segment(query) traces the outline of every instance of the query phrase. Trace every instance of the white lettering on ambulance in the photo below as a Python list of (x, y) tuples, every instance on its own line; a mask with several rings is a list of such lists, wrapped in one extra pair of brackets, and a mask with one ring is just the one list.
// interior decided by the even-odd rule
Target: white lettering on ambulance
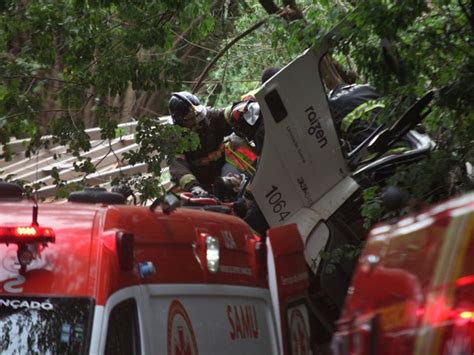
[(287, 277), (283, 277), (281, 278), (281, 282), (283, 286), (295, 284), (306, 280), (307, 278), (308, 277), (306, 272), (302, 272), (302, 273), (297, 274)]
[(257, 339), (259, 335), (259, 331), (257, 319), (257, 313), (254, 305), (242, 305), (236, 306), (228, 305), (227, 310), (228, 320), (231, 327), (229, 334), (232, 340), (245, 339)]
[(16, 287), (23, 284), (26, 280), (26, 278), (22, 275), (17, 275), (13, 278), (8, 280), (3, 284), (3, 288), (5, 292), (12, 293), (20, 293), (23, 291), (23, 287)]
[(220, 265), (219, 270), (220, 271), (224, 273), (237, 274), (250, 276), (252, 275), (252, 271), (250, 268), (244, 267), (234, 266), (224, 265)]
[(48, 301), (42, 302), (34, 301), (22, 300), (12, 299), (14, 300), (6, 299), (0, 299), (0, 306), (13, 308), (14, 309), (22, 308), (33, 309), (53, 310), (54, 306)]

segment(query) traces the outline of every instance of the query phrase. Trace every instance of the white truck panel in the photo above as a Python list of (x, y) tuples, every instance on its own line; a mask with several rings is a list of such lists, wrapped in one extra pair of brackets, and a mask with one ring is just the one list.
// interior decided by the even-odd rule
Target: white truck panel
[(256, 95), (263, 114), (265, 127), (265, 141), (258, 168), (252, 184), (252, 192), (271, 227), (286, 224), (294, 214), (303, 208), (312, 206), (333, 187), (346, 177), (349, 173), (330, 114), (324, 88), (320, 79), (319, 68), (320, 57), (311, 50), (307, 50), (263, 85)]

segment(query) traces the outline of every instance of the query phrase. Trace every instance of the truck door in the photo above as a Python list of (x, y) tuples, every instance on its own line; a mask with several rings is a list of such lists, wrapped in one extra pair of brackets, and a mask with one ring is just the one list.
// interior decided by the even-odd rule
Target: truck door
[(324, 238), (323, 223), (358, 189), (357, 183), (349, 176), (350, 172), (344, 157), (328, 106), (326, 95), (319, 73), (319, 64), (324, 53), (311, 50), (307, 50), (264, 84), (256, 95), (263, 115), (265, 127), (265, 140), (257, 171), (252, 182), (252, 192), (269, 225), (273, 227), (293, 223), (297, 225), (305, 246), (305, 255), (308, 265), (314, 264), (314, 273), (316, 271), (320, 252), (327, 245), (328, 237)]

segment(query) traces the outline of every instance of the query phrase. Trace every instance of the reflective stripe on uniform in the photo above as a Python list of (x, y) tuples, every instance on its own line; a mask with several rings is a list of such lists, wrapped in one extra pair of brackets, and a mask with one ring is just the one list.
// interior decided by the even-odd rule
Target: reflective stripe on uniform
[(221, 144), (218, 148), (217, 150), (211, 152), (205, 157), (193, 160), (190, 162), (192, 165), (201, 166), (205, 166), (210, 164), (210, 163), (219, 159), (224, 155), (224, 151), (225, 149), (224, 144)]
[(384, 104), (377, 100), (370, 100), (360, 105), (344, 117), (341, 123), (341, 132), (347, 132), (350, 127), (354, 121), (360, 119), (364, 119), (367, 113), (377, 108), (385, 108)]
[[(411, 150), (410, 147), (405, 147), (401, 146), (403, 147), (396, 147), (389, 149), (386, 153), (382, 154), (382, 157), (385, 157), (389, 155), (400, 154)], [(369, 154), (366, 159), (369, 160), (374, 158), (378, 156), (378, 153), (371, 153), (373, 154)]]
[(186, 174), (181, 177), (179, 181), (179, 185), (181, 189), (186, 191), (186, 188), (192, 183), (197, 183), (197, 180), (195, 176), (191, 174)]
[(253, 164), (257, 157), (255, 153), (251, 149), (244, 147), (239, 147), (235, 150), (232, 149), (228, 143), (226, 146), (226, 150), (225, 154), (226, 158), (226, 162), (230, 164), (238, 169), (243, 172), (245, 171), (253, 175), (256, 170)]

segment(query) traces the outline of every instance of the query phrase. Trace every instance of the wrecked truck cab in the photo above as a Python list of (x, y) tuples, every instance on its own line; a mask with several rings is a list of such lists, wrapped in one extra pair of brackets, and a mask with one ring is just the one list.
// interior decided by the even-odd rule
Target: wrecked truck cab
[[(360, 212), (362, 187), (371, 186), (394, 173), (398, 166), (412, 163), (423, 158), (435, 147), (430, 137), (413, 130), (429, 112), (434, 93), (428, 92), (411, 106), (400, 118), (390, 125), (371, 126), (366, 138), (356, 147), (348, 151), (347, 137), (339, 136), (329, 105), (327, 92), (320, 71), (321, 64), (330, 47), (340, 38), (344, 28), (351, 25), (344, 21), (340, 26), (323, 38), (319, 47), (308, 49), (263, 84), (256, 94), (263, 118), (265, 137), (258, 167), (251, 184), (251, 192), (270, 227), (269, 234), (273, 229), (295, 224), (304, 246), (304, 255), (310, 274), (310, 292), (315, 319), (316, 335), (318, 344), (327, 344), (334, 330), (334, 323), (340, 315), (356, 262), (355, 258), (342, 258), (335, 262), (331, 260), (332, 253), (358, 249), (366, 239), (366, 232)], [(390, 151), (402, 139), (408, 143), (405, 150), (394, 152)]]
[(280, 354), (281, 348), (266, 271), (266, 264), (262, 264), (258, 239), (244, 222), (233, 216), (196, 210), (180, 209), (165, 215), (158, 207), (155, 212), (146, 207), (101, 203), (85, 203), (37, 204), (27, 201), (0, 201), (0, 348), (2, 353), (21, 352), (76, 354), (124, 353), (129, 354), (196, 354), (200, 353), (253, 354)]

